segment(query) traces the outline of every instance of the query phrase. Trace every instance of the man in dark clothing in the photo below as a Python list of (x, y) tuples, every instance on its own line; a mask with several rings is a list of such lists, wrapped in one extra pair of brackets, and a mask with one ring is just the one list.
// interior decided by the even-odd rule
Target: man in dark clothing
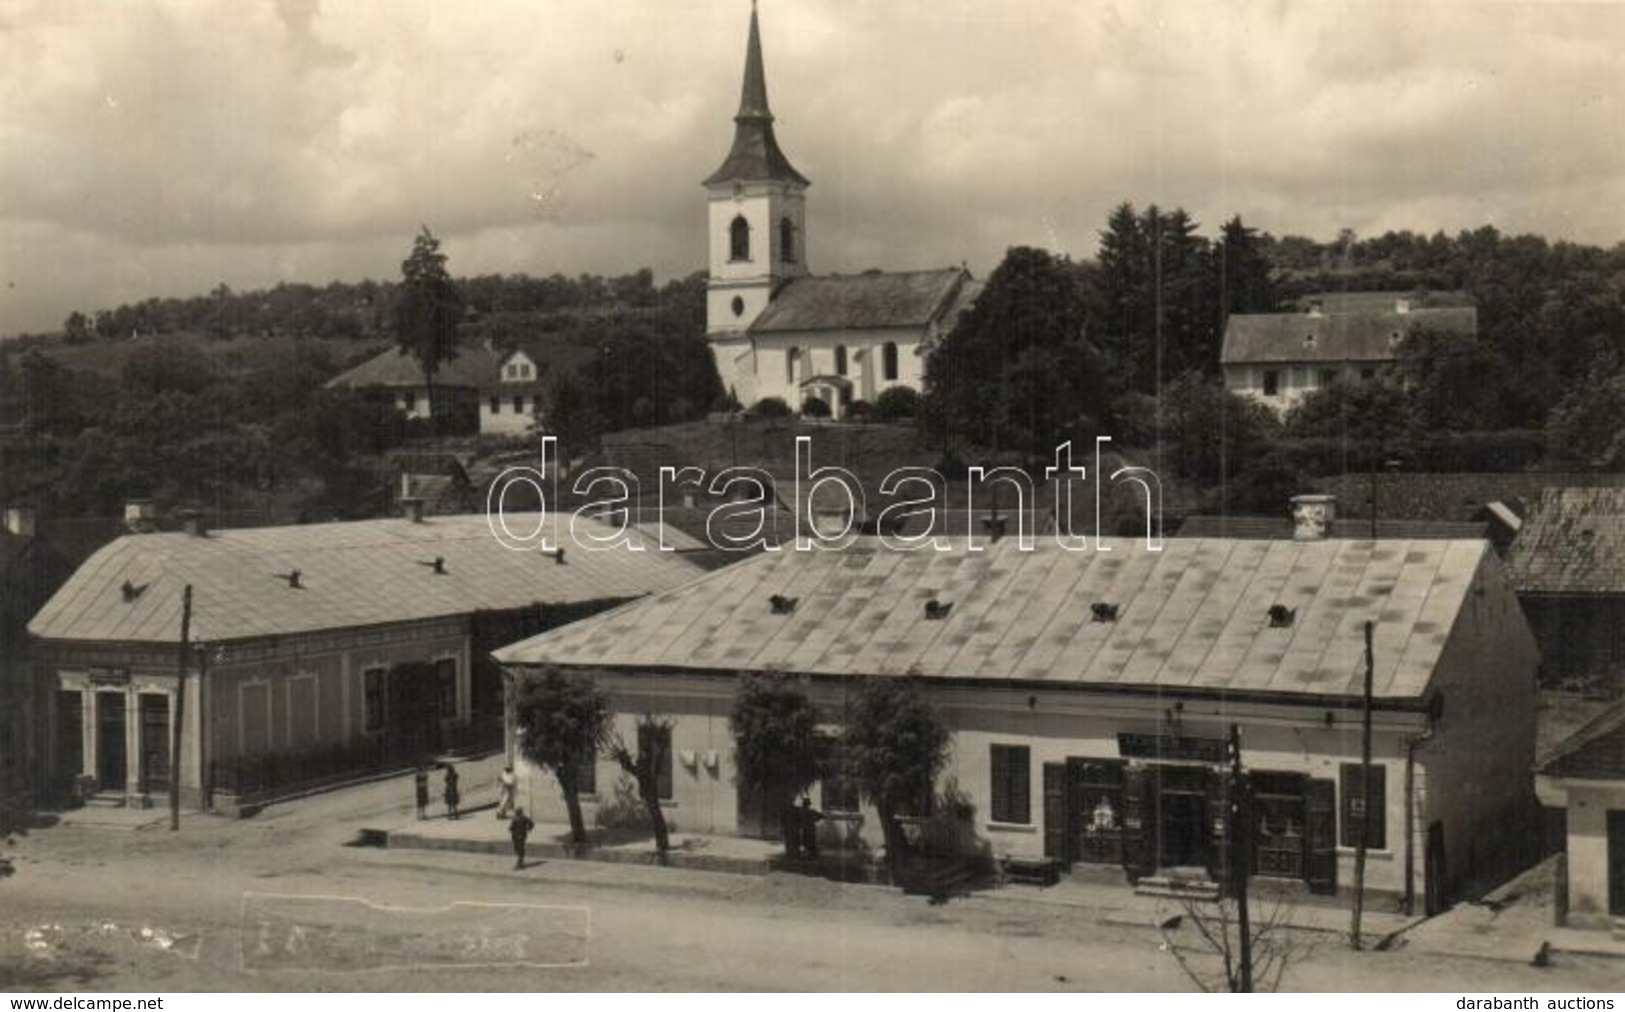
[(515, 870), (522, 870), (525, 864), (526, 847), (529, 833), (535, 825), (522, 808), (516, 808), (510, 820), (510, 835), (516, 859)]
[(448, 764), (445, 768), (443, 797), (447, 810), (448, 818), (456, 821), (459, 817), (460, 792), (459, 787), (459, 777), (454, 767)]
[(416, 771), (414, 777), (415, 800), (418, 820), (423, 820), (427, 818), (427, 810), (430, 798), (429, 791), (429, 776), (427, 768), (419, 766)]
[(803, 795), (798, 813), (798, 828), (801, 835), (802, 848), (807, 858), (813, 860), (818, 859), (817, 825), (823, 818), (822, 813), (812, 808), (810, 796)]

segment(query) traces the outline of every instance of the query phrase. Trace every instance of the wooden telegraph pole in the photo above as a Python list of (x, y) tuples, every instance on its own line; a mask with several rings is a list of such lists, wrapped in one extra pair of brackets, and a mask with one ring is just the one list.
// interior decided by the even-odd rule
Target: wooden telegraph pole
[(1232, 882), (1237, 908), (1239, 943), (1239, 993), (1253, 993), (1252, 962), (1252, 941), (1248, 893), (1249, 863), (1251, 856), (1251, 816), (1248, 787), (1242, 765), (1241, 749), (1238, 725), (1231, 724), (1229, 737), (1231, 766), (1230, 773), (1230, 861)]
[(1366, 863), (1369, 836), (1371, 793), (1370, 788), (1372, 752), (1372, 704), (1374, 671), (1373, 644), (1374, 623), (1369, 620), (1364, 624), (1365, 647), (1365, 666), (1363, 696), (1361, 774), (1361, 816), (1357, 830), (1351, 944), (1356, 951), (1362, 948), (1362, 920)]
[(169, 785), (170, 805), (170, 831), (178, 831), (180, 808), (180, 784), (182, 771), (181, 754), (185, 713), (186, 677), (191, 650), (190, 639), (193, 587), (189, 584), (184, 588), (177, 685), (171, 732)]

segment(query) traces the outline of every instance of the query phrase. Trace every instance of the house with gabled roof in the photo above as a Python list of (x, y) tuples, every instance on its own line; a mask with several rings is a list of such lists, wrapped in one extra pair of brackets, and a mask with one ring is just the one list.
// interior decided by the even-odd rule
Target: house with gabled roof
[(882, 391), (895, 386), (923, 387), (924, 359), (932, 344), (954, 327), (960, 312), (972, 303), (980, 287), (965, 268), (816, 276), (809, 272), (804, 199), (810, 183), (787, 159), (776, 138), (768, 102), (758, 20), (752, 9), (744, 77), (731, 148), (720, 167), (707, 178), (709, 267), (706, 332), (723, 385), (746, 406), (768, 397), (780, 398), (796, 409), (811, 397), (824, 401), (838, 419), (852, 401), (872, 402)]
[(1338, 380), (1374, 380), (1396, 363), (1405, 340), (1413, 332), (1424, 329), (1467, 334), (1477, 334), (1477, 309), (1447, 297), (1437, 297), (1437, 305), (1429, 296), (1404, 293), (1361, 293), (1365, 298), (1355, 301), (1310, 297), (1303, 311), (1284, 313), (1234, 314), (1227, 319), (1220, 360), (1227, 389), (1284, 413), (1305, 396)]
[[(177, 789), (187, 806), (208, 808), (299, 783), (407, 762), (477, 738), (501, 742), (501, 674), (484, 659), (491, 647), (693, 579), (703, 572), (678, 551), (520, 551), (501, 541), (486, 514), (425, 518), (415, 499), (401, 519), (210, 531), (193, 520), (185, 532), (127, 534), (102, 547), (74, 572), (27, 623), (35, 648), (39, 709), (37, 741), (48, 781), (58, 790), (100, 795), (109, 804), (139, 804)], [(550, 516), (508, 516), (511, 529), (529, 531)], [(604, 533), (609, 527), (589, 518), (575, 518), (578, 528)], [(179, 759), (169, 749), (178, 724)], [(634, 532), (659, 543), (659, 531)]]
[(1544, 683), (1605, 697), (1625, 692), (1625, 487), (1561, 487), (1544, 489), (1534, 499), (1506, 557), (1521, 603), (1542, 646)]
[[(673, 721), (661, 784), (683, 828), (697, 832), (773, 835), (775, 815), (737, 784), (727, 714), (743, 675), (783, 672), (800, 680), (829, 726), (838, 730), (845, 699), (865, 678), (914, 678), (954, 733), (949, 775), (975, 806), (975, 830), (995, 853), (1116, 875), (1149, 889), (1221, 881), (1235, 829), (1227, 824), (1225, 760), (1229, 728), (1237, 727), (1254, 799), (1248, 858), (1256, 873), (1325, 894), (1348, 888), (1361, 835), (1370, 845), (1367, 888), (1433, 911), (1463, 892), (1516, 870), (1536, 839), (1533, 785), (1536, 649), (1499, 559), (1484, 540), (1344, 539), (1306, 522), (1293, 539), (1174, 538), (1154, 552), (1141, 540), (1106, 538), (1076, 552), (1042, 537), (1027, 552), (1016, 538), (950, 538), (945, 548), (898, 551), (865, 537), (840, 550), (763, 552), (699, 580), (495, 651), (494, 658), (521, 677), (547, 668), (585, 673), (610, 694), (623, 735), (647, 712)], [(814, 792), (831, 833), (881, 845), (874, 812), (859, 802), (837, 760)], [(562, 816), (562, 800), (548, 776), (527, 769), (543, 817)], [(1361, 763), (1361, 727), (1368, 711), (1374, 730), (1371, 775)], [(1364, 704), (1367, 623), (1371, 630), (1372, 702)]]
[(1625, 933), (1625, 704), (1618, 704), (1598, 715), (1542, 759), (1536, 786), (1542, 804), (1564, 812), (1564, 874), (1558, 885), (1562, 893), (1558, 907), (1564, 923), (1577, 927), (1612, 929), (1616, 934)]
[[(394, 405), (410, 419), (428, 419), (431, 414), (429, 391), (418, 359), (393, 345), (333, 378), (325, 385), (330, 389), (375, 390), (385, 393)], [(456, 356), (440, 364), (435, 377), (434, 403), (444, 423), (454, 428), (474, 429), (477, 424), (480, 392), (496, 380), (499, 355), (482, 344), (460, 346)]]

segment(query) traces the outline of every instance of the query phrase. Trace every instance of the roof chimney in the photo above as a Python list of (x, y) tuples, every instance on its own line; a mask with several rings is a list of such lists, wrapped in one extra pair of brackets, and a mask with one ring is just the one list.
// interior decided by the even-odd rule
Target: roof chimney
[(4, 513), (4, 528), (7, 533), (21, 537), (34, 537), (36, 532), (36, 512), (32, 507), (24, 506), (6, 506)]
[(1407, 298), (1398, 298), (1395, 304), (1395, 312), (1398, 314), (1407, 314), (1411, 311), (1412, 305), (1411, 299)]
[(1324, 315), (1324, 304), (1322, 300), (1318, 298), (1308, 300), (1307, 315), (1311, 317), (1319, 317)]
[(182, 522), (182, 529), (187, 535), (195, 537), (203, 537), (207, 535), (207, 526), (201, 511), (194, 509), (188, 509), (178, 512)]
[(132, 533), (145, 533), (157, 530), (157, 513), (154, 501), (150, 499), (134, 499), (126, 501), (124, 509), (124, 527)]
[(1304, 495), (1291, 497), (1291, 513), (1294, 524), (1293, 541), (1325, 540), (1332, 532), (1336, 511), (1336, 497), (1331, 495)]
[(401, 498), (401, 504), (404, 516), (413, 523), (422, 523), (424, 518), (424, 499), (414, 496), (409, 496)]

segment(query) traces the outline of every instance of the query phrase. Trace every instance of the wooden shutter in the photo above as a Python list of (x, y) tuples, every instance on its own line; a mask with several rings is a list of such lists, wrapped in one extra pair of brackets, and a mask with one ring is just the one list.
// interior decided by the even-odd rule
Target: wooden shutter
[(1146, 769), (1132, 766), (1125, 771), (1124, 783), (1122, 844), (1123, 848), (1123, 865), (1131, 882), (1137, 882), (1139, 878), (1153, 873), (1156, 867), (1155, 844), (1156, 835), (1153, 828), (1145, 824), (1150, 809), (1146, 797), (1150, 784)]
[(1305, 878), (1312, 893), (1334, 895), (1337, 887), (1337, 858), (1335, 820), (1336, 810), (1336, 783), (1329, 779), (1306, 779), (1304, 801), (1305, 807)]
[(1010, 799), (1009, 785), (1010, 749), (1004, 746), (990, 745), (991, 819), (995, 822), (1007, 823), (1013, 821), (1010, 817)]
[(1386, 766), (1373, 762), (1371, 769), (1372, 774), (1369, 792), (1369, 812), (1362, 811), (1365, 805), (1360, 764), (1350, 763), (1341, 766), (1342, 810), (1341, 843), (1345, 848), (1359, 846), (1362, 821), (1369, 818), (1369, 835), (1365, 841), (1369, 849), (1386, 850)]
[(1061, 764), (1047, 762), (1043, 767), (1043, 814), (1044, 852), (1046, 857), (1064, 861), (1071, 861), (1067, 845), (1069, 834), (1069, 808), (1067, 793), (1067, 767)]

